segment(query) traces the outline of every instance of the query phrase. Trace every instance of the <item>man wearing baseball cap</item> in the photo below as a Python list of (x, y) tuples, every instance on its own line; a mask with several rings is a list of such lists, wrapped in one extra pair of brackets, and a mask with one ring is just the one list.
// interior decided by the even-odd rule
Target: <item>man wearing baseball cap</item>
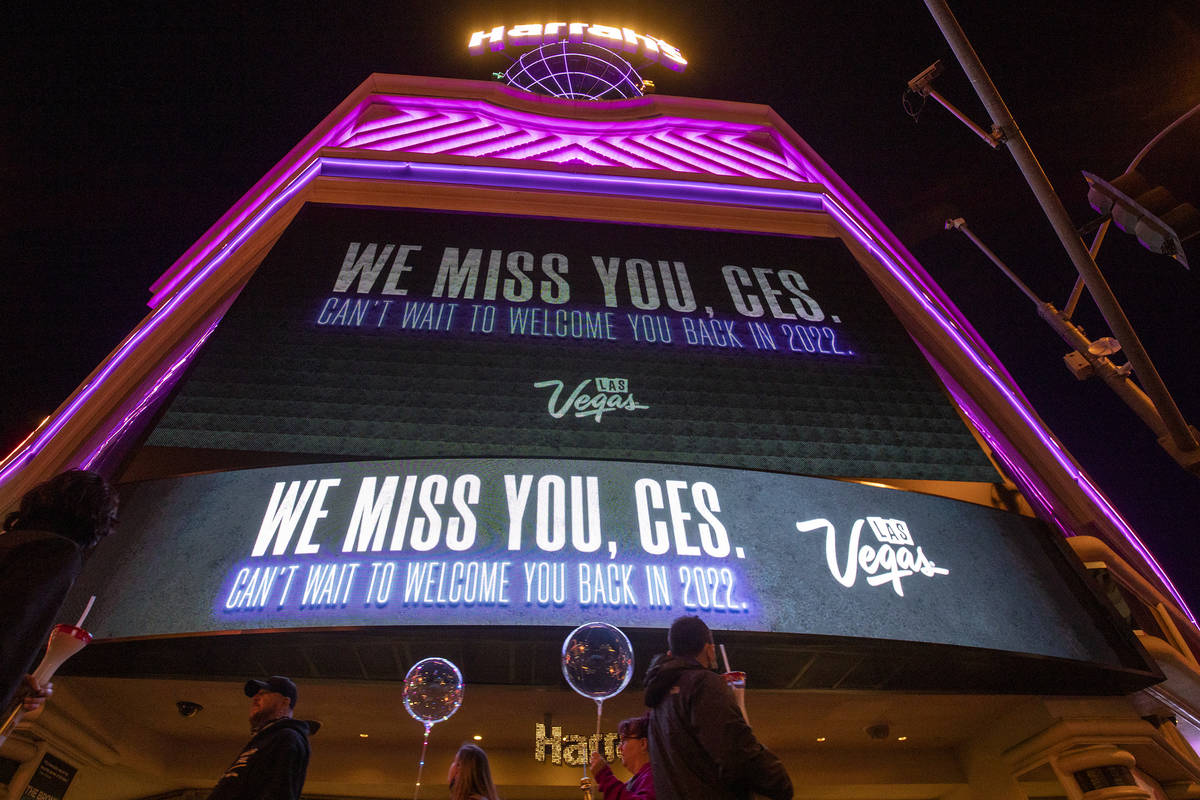
[(304, 783), (310, 752), (308, 737), (316, 732), (320, 724), (314, 721), (296, 720), (292, 718), (298, 694), (296, 686), (288, 677), (272, 676), (263, 680), (248, 680), (243, 692), (252, 699), (249, 719), (252, 731), (251, 739), (227, 769), (209, 796), (208, 800), (298, 800)]

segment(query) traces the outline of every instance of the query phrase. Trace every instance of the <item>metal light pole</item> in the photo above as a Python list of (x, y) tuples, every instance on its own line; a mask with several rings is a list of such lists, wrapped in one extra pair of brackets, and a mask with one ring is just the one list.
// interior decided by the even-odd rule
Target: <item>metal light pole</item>
[(1178, 462), (1193, 471), (1200, 470), (1200, 444), (1196, 430), (1187, 424), (1103, 275), (1075, 229), (1069, 216), (1010, 112), (945, 0), (925, 0), (926, 5), (991, 118), (997, 132), (1008, 149), (1108, 325), (1120, 343), (1153, 405), (1167, 435), (1160, 441)]

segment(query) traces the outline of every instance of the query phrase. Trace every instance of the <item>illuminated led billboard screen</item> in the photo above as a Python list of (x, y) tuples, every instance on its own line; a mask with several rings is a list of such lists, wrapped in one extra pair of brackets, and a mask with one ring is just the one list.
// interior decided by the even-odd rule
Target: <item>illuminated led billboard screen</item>
[(1065, 659), (1121, 669), (1129, 650), (1049, 531), (1036, 520), (954, 500), (833, 480), (732, 469), (611, 461), (536, 459), (446, 459), (342, 462), (228, 471), (135, 483), (123, 487), (121, 548), (102, 548), (75, 588), (76, 599), (99, 595), (88, 626), (102, 638), (239, 630), (387, 625), (564, 626), (595, 619), (637, 628), (663, 628), (679, 613), (701, 613), (713, 628), (944, 644)]
[(211, 337), (147, 444), (153, 446), (343, 458), (525, 457), (611, 459), (745, 468), (825, 476), (994, 481), (997, 476), (905, 331), (841, 241), (543, 219), (309, 205), (293, 221)]
[(635, 628), (663, 628), (680, 613), (700, 613), (717, 629), (949, 645), (1121, 669), (1138, 662), (1053, 536), (1036, 520), (944, 498), (861, 485), (837, 477), (993, 481), (996, 475), (919, 352), (841, 241), (498, 216), (309, 205), (293, 221), (212, 334), (146, 441), (175, 465), (157, 476), (122, 486), (122, 548), (102, 548), (75, 587), (75, 597), (99, 596), (88, 625), (107, 638), (351, 626), (564, 626), (596, 618)]

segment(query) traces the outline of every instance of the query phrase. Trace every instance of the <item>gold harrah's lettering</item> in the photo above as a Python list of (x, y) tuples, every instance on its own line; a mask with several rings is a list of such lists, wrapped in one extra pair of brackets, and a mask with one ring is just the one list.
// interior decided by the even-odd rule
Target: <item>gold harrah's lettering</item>
[(467, 47), (473, 56), (489, 51), (502, 51), (507, 46), (521, 47), (548, 44), (558, 41), (585, 42), (616, 50), (640, 54), (648, 60), (661, 63), (674, 71), (682, 71), (689, 65), (679, 49), (660, 38), (637, 33), (629, 28), (578, 22), (552, 22), (515, 25), (511, 27), (498, 26), (489, 31), (477, 31), (472, 34)]
[(616, 743), (619, 737), (617, 732), (608, 732), (588, 735), (564, 734), (561, 726), (551, 726), (547, 737), (547, 725), (543, 723), (535, 723), (534, 758), (538, 761), (546, 762), (548, 750), (550, 763), (559, 766), (564, 764), (576, 767), (584, 765), (588, 760), (591, 752), (600, 751), (609, 762), (614, 761), (616, 757)]

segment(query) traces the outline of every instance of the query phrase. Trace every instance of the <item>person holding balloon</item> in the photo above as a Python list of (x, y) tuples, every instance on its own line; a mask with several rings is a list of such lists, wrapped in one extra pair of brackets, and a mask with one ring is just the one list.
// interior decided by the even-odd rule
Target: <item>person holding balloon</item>
[(463, 744), (458, 751), (451, 765), (447, 776), (450, 800), (500, 800), (492, 778), (489, 762), (484, 749), (472, 744)]
[(624, 784), (614, 775), (603, 756), (598, 752), (592, 752), (590, 763), (591, 773), (602, 793), (603, 800), (656, 800), (650, 764), (648, 737), (649, 717), (645, 715), (640, 717), (625, 719), (619, 723), (617, 752), (625, 768), (633, 774), (632, 778)]

